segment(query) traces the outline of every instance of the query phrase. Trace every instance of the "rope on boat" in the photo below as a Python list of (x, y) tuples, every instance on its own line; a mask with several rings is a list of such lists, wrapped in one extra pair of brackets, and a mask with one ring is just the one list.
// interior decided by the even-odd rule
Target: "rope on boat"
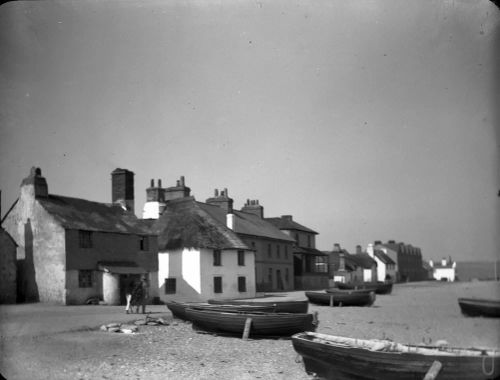
[(489, 357), (487, 356), (483, 356), (482, 363), (482, 370), (483, 374), (487, 376), (491, 376), (494, 373), (495, 369), (495, 352), (494, 350), (492, 357), (491, 355), (492, 360), (491, 371), (486, 371), (485, 365), (486, 363), (486, 359)]

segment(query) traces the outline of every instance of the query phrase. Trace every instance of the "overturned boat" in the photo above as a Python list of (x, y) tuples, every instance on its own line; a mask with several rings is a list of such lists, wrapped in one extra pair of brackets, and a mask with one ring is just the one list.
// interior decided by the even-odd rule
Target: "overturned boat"
[(480, 316), (487, 317), (500, 318), (500, 300), (491, 299), (469, 298), (458, 298), (459, 307), (460, 307), (462, 314), (469, 316)]
[(323, 292), (305, 292), (305, 294), (311, 303), (333, 306), (371, 306), (375, 301), (376, 297), (375, 292), (368, 290), (343, 290), (331, 288)]
[(313, 314), (301, 313), (276, 313), (254, 312), (220, 311), (216, 311), (207, 309), (187, 308), (186, 311), (187, 318), (192, 322), (194, 326), (208, 331), (240, 335), (244, 333), (246, 324), (249, 324), (249, 336), (290, 336), (298, 332), (315, 330), (317, 322)]
[(262, 306), (267, 306), (274, 305), (275, 309), (275, 312), (286, 313), (307, 313), (309, 301), (305, 300), (300, 300), (278, 301), (265, 301), (245, 300), (209, 299), (207, 302), (210, 304), (221, 305), (219, 304), (230, 305), (239, 305)]
[(314, 373), (322, 379), (407, 380), (423, 379), (431, 371), (437, 374), (436, 380), (483, 380), (500, 378), (500, 352), (494, 349), (456, 348), (429, 346), (418, 346), (406, 345), (384, 340), (369, 340), (348, 338), (311, 332), (302, 332), (292, 336), (293, 346), (297, 353), (301, 355), (307, 372)]

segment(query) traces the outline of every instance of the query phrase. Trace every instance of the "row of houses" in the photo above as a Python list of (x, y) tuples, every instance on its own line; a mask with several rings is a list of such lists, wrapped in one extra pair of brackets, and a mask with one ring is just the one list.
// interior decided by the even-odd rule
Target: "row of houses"
[(425, 269), (420, 248), (404, 243), (374, 241), (364, 249), (359, 245), (353, 255), (336, 243), (331, 251), (316, 250), (317, 232), (295, 221), (291, 215), (265, 218), (264, 207), (256, 200), (248, 199), (240, 210), (235, 209), (227, 188), (214, 190), (213, 196), (201, 202), (194, 198), (182, 175), (174, 186), (163, 188), (160, 180), (151, 182), (147, 190), (141, 218), (135, 216), (134, 172), (118, 168), (111, 173), (111, 203), (104, 203), (51, 194), (47, 182), (39, 168), (32, 168), (28, 176), (22, 181), (18, 198), (6, 213), (0, 224), (0, 303), (40, 301), (67, 304), (82, 304), (95, 296), (110, 304), (124, 303), (126, 284), (147, 274), (153, 300), (160, 302), (173, 298), (181, 300), (205, 300), (209, 298), (253, 297), (260, 292), (301, 290), (327, 288), (334, 281), (417, 281), (429, 278), (429, 268)]
[(328, 256), (315, 248), (316, 232), (298, 223), (289, 215), (271, 218), (264, 218), (264, 209), (257, 200), (248, 200), (241, 210), (235, 210), (227, 189), (214, 191), (214, 196), (203, 202), (196, 201), (182, 176), (173, 187), (162, 188), (160, 179), (155, 185), (154, 179), (146, 190), (147, 196), (142, 219), (135, 217), (134, 173), (125, 169), (116, 169), (111, 174), (111, 204), (51, 194), (47, 182), (39, 168), (32, 168), (28, 176), (22, 181), (18, 198), (5, 214), (0, 226), (2, 279), (0, 283), (2, 302), (38, 301), (65, 304), (81, 304), (97, 296), (110, 305), (123, 303), (125, 285), (146, 273), (150, 287), (150, 294), (156, 301), (164, 301), (174, 296), (179, 299), (201, 300), (209, 298), (254, 297), (257, 292), (327, 287), (328, 283)]

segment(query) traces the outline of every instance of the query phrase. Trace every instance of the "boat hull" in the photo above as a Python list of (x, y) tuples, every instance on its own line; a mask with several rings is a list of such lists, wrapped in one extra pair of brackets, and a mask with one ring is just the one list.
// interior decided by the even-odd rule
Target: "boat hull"
[(459, 298), (458, 301), (462, 314), (469, 316), (479, 316), (496, 318), (500, 318), (500, 301), (498, 300), (483, 299), (469, 298)]
[(375, 293), (367, 290), (366, 291), (354, 290), (349, 291), (347, 290), (336, 290), (330, 289), (324, 292), (305, 292), (306, 296), (309, 300), (312, 303), (324, 305), (341, 306), (371, 306), (374, 302), (376, 298)]
[(208, 310), (192, 309), (188, 308), (186, 311), (187, 317), (192, 321), (193, 325), (209, 331), (241, 335), (244, 331), (247, 318), (251, 318), (250, 336), (290, 336), (298, 332), (315, 330), (314, 319), (312, 314), (295, 313), (253, 313), (221, 312)]
[[(374, 351), (368, 349), (349, 346), (327, 344), (315, 341), (315, 337), (320, 336), (325, 337), (325, 334), (305, 333), (300, 333), (292, 336), (292, 341), (295, 351), (302, 356), (306, 371), (310, 373), (315, 373), (322, 379), (399, 380), (422, 380), (434, 361), (439, 361), (442, 366), (437, 379), (442, 380), (475, 380), (498, 379), (500, 375), (500, 354), (489, 351), (487, 356), (472, 356), (464, 355), (444, 356), (439, 354), (433, 355), (426, 355), (415, 352), (396, 352)], [(464, 352), (473, 350), (460, 350)]]
[(220, 311), (253, 312), (274, 312), (275, 309), (273, 305), (227, 305), (223, 304), (219, 305), (215, 305), (201, 302), (182, 302), (170, 301), (166, 303), (167, 308), (171, 311), (174, 317), (185, 320), (189, 320), (185, 310), (188, 308), (205, 309), (209, 310)]
[(375, 291), (376, 294), (386, 295), (392, 293), (393, 286), (393, 282), (382, 283), (384, 282), (370, 283), (346, 283), (336, 282), (335, 285), (340, 289), (347, 289), (345, 290), (353, 289), (368, 290)]
[(275, 312), (282, 313), (308, 313), (308, 300), (300, 301), (264, 301), (242, 300), (223, 300), (209, 299), (207, 302), (210, 304), (240, 305), (255, 305), (266, 306), (275, 305)]

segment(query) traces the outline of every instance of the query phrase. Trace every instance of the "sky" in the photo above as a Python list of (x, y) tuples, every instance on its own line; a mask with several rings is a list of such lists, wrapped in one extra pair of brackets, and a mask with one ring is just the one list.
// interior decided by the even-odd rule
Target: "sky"
[(135, 213), (140, 217), (150, 179), (161, 179), (164, 187), (173, 186), (182, 175), (197, 201), (205, 201), (218, 189), (227, 188), (237, 210), (249, 199), (260, 200), (266, 218), (292, 214), (295, 221), (318, 232), (316, 245), (319, 250), (330, 250), (336, 242), (351, 252), (376, 240), (397, 240), (421, 248), (424, 259), (500, 260), (500, 110), (500, 10), (487, 0), (346, 0), (196, 1), (81, 0), (8, 2), (0, 7), (0, 184), (3, 217), (18, 196), (20, 183), (34, 165), (41, 168), (51, 193), (103, 202), (111, 202), (111, 172), (118, 167), (135, 172)]

